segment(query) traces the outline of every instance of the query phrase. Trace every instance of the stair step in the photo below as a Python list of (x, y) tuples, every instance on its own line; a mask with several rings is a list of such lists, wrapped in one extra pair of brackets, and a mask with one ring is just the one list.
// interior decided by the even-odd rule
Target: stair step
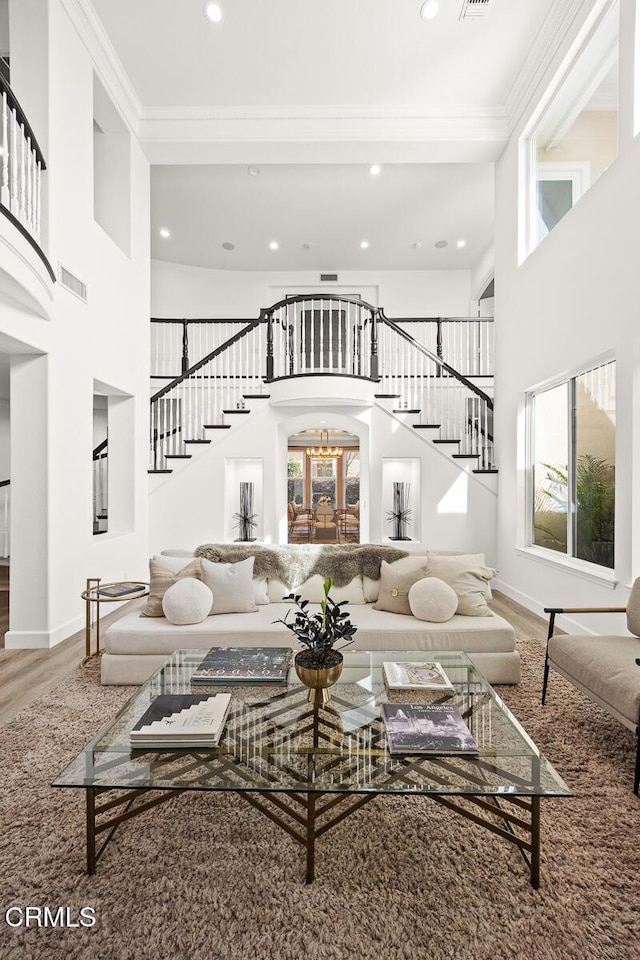
[(192, 459), (192, 454), (165, 454), (165, 459)]
[(242, 394), (243, 399), (270, 399), (270, 394)]
[(471, 473), (478, 474), (496, 474), (499, 472), (497, 468), (491, 468), (489, 469), (473, 469)]
[(388, 393), (390, 394), (374, 394), (375, 399), (388, 399), (386, 398), (393, 399), (399, 399), (401, 396), (401, 394), (394, 394)]
[(396, 409), (392, 409), (394, 414), (400, 414), (404, 413), (409, 414), (418, 414), (421, 412), (420, 409), (410, 408), (400, 408)]
[(461, 440), (449, 439), (441, 439), (439, 438), (432, 441), (435, 444), (459, 444)]
[(203, 424), (204, 429), (230, 429), (232, 425), (228, 424)]
[(192, 439), (190, 440), (185, 440), (184, 443), (187, 444), (210, 444), (212, 441), (208, 439)]
[(454, 453), (451, 458), (458, 459), (474, 459), (478, 460), (480, 455), (478, 454), (466, 454)]
[(251, 411), (248, 409), (223, 409), (222, 413), (226, 415), (229, 414), (249, 414)]
[(173, 472), (171, 469), (148, 469), (147, 473), (152, 474), (169, 474)]
[(414, 424), (414, 429), (440, 429), (441, 425), (439, 424)]

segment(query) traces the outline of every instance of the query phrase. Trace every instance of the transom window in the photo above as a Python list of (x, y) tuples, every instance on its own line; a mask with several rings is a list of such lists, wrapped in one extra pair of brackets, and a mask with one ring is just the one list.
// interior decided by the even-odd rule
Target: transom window
[(567, 67), (543, 110), (523, 136), (522, 170), (525, 204), (520, 212), (524, 229), (521, 233), (521, 260), (525, 257), (550, 233), (581, 197), (616, 158), (618, 151), (618, 47), (619, 17), (618, 0), (609, 0), (597, 23), (586, 21), (581, 51)]

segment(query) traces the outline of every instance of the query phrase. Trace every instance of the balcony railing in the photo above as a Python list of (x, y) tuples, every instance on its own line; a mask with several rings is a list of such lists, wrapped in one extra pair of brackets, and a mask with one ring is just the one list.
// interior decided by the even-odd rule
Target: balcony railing
[(47, 165), (34, 133), (24, 112), (5, 78), (0, 75), (0, 212), (7, 216), (27, 239), (45, 265), (50, 276), (55, 282), (55, 275), (41, 247), (42, 203), (42, 175)]

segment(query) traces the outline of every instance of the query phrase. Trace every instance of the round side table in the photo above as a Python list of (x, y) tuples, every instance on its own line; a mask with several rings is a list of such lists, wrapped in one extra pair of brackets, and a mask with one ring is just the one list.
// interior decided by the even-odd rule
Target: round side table
[[(85, 656), (83, 660), (83, 664), (100, 654), (100, 603), (121, 602), (139, 598), (147, 595), (149, 591), (149, 583), (139, 581), (119, 581), (102, 584), (100, 578), (87, 578), (87, 586), (80, 596), (85, 602)], [(91, 603), (96, 603), (96, 618), (95, 631), (96, 643), (95, 652), (91, 652)]]

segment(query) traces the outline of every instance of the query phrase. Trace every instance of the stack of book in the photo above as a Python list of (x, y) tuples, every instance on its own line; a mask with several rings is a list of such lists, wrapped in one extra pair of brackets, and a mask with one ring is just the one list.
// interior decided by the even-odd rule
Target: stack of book
[(183, 747), (214, 747), (218, 745), (222, 735), (231, 704), (231, 695), (222, 693), (211, 695), (176, 694), (164, 694), (157, 696), (143, 715), (130, 732), (130, 743), (133, 748), (162, 748), (167, 749)]

